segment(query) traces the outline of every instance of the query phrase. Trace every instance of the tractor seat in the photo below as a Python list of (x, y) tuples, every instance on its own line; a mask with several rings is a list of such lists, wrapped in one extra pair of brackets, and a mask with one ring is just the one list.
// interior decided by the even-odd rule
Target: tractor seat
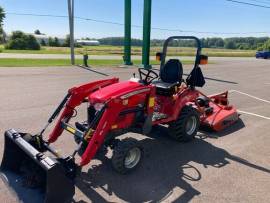
[(180, 84), (181, 86), (183, 71), (182, 63), (177, 59), (170, 59), (162, 68), (161, 66), (160, 75), (160, 80), (156, 81), (155, 81), (151, 84), (155, 85), (156, 89), (156, 93), (159, 95), (169, 96), (173, 95), (176, 91), (176, 86), (177, 88)]

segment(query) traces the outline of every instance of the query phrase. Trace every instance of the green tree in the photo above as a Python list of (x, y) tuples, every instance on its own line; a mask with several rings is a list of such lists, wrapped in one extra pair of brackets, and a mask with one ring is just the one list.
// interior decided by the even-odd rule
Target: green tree
[(233, 41), (229, 40), (227, 41), (225, 41), (225, 48), (228, 49), (235, 49), (236, 47), (235, 43)]
[(55, 47), (59, 47), (60, 45), (59, 39), (56, 37), (54, 39), (54, 45)]
[(250, 45), (247, 43), (239, 43), (238, 45), (237, 43), (237, 48), (242, 50), (246, 50), (251, 49)]
[(49, 37), (48, 40), (48, 46), (54, 46), (54, 41), (52, 37)]
[(42, 33), (41, 34), (40, 29), (39, 31), (38, 29), (33, 32), (37, 35), (41, 35)]
[(215, 47), (222, 48), (220, 47), (224, 47), (224, 40), (222, 38), (218, 38), (215, 43)]
[(1, 6), (0, 9), (0, 43), (4, 42), (5, 40), (5, 33), (3, 29), (3, 22), (5, 17), (5, 13), (3, 8)]
[(3, 24), (4, 19), (5, 17), (5, 13), (3, 8), (1, 6), (0, 9), (0, 26), (4, 25)]
[(48, 45), (54, 47), (59, 47), (60, 45), (59, 39), (57, 37), (51, 38), (53, 37), (49, 37), (48, 41)]
[(66, 36), (63, 46), (66, 47), (70, 47), (70, 35), (66, 35)]
[(4, 31), (2, 27), (0, 27), (0, 43), (6, 42), (5, 41), (5, 36), (6, 36)]
[(8, 49), (29, 50), (40, 50), (40, 45), (37, 41), (35, 37), (32, 35), (27, 35), (20, 31), (15, 31), (14, 33), (13, 31), (11, 38), (7, 44), (6, 44), (5, 48)]
[(12, 34), (10, 39), (13, 40), (20, 38), (22, 38), (26, 35), (21, 31), (14, 31)]
[(270, 51), (270, 38), (269, 40), (265, 42), (261, 48), (261, 50)]
[[(70, 35), (66, 35), (66, 37), (64, 43), (61, 45), (64, 47), (70, 47)], [(77, 43), (74, 43), (74, 46), (78, 48), (81, 48), (83, 46)]]
[(40, 44), (42, 45), (40, 46), (46, 46), (47, 45), (44, 39), (42, 39)]
[(40, 45), (37, 41), (35, 37), (32, 35), (26, 35), (27, 49), (34, 50), (40, 50)]

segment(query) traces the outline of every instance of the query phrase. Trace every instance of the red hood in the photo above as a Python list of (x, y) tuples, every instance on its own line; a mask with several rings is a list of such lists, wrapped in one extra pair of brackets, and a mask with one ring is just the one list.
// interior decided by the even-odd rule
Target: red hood
[(89, 99), (90, 103), (102, 103), (108, 100), (112, 97), (126, 92), (131, 91), (136, 88), (140, 87), (144, 86), (143, 85), (137, 82), (129, 81), (123, 81), (125, 82), (121, 82), (110, 85), (105, 87), (101, 89), (96, 91), (89, 96)]

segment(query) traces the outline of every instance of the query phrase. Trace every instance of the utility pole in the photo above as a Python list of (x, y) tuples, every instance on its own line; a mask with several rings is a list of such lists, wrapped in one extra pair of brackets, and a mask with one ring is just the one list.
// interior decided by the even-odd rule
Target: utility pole
[(125, 0), (125, 31), (124, 48), (124, 64), (127, 65), (132, 65), (131, 58), (131, 0)]
[(146, 68), (151, 68), (151, 67), (149, 63), (150, 53), (150, 49), (151, 31), (151, 8), (152, 0), (144, 0), (144, 8), (143, 25), (143, 38), (142, 59), (142, 63), (145, 69)]
[(75, 60), (74, 43), (74, 0), (67, 0), (68, 2), (68, 8), (69, 20), (70, 36), (69, 34), (70, 38), (70, 48), (71, 60), (71, 64), (74, 65), (75, 65)]

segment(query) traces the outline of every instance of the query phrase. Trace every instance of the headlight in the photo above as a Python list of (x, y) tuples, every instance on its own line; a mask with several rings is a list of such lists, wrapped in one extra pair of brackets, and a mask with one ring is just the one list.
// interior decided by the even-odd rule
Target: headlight
[(102, 103), (96, 103), (95, 105), (94, 103), (94, 108), (96, 111), (100, 111), (105, 105)]

